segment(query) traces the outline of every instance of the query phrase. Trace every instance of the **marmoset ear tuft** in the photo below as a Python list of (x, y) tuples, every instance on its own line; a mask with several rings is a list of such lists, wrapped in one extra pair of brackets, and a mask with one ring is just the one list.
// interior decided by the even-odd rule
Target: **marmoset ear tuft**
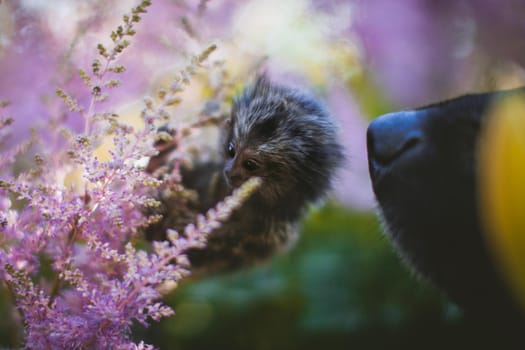
[(265, 72), (261, 72), (263, 73), (260, 73), (256, 76), (255, 81), (253, 85), (252, 95), (255, 96), (267, 96), (270, 91), (272, 87), (272, 85), (268, 78), (267, 74)]

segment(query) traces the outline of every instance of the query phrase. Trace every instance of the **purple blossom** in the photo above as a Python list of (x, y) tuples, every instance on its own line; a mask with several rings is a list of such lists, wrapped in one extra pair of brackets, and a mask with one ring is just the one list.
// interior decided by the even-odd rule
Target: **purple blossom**
[[(270, 47), (249, 47), (250, 60), (240, 54), (245, 48), (234, 48), (238, 31), (231, 25), (249, 4), (229, 0), (200, 2), (159, 0), (150, 6), (146, 0), (134, 14), (142, 18), (143, 10), (150, 12), (142, 20), (121, 19), (123, 2), (98, 0), (86, 2), (62, 1), (41, 7), (38, 1), (0, 1), (0, 12), (0, 170), (0, 277), (11, 291), (24, 328), (24, 346), (36, 349), (112, 348), (151, 349), (144, 343), (134, 344), (129, 340), (132, 321), (146, 326), (174, 312), (161, 302), (161, 295), (189, 274), (189, 263), (185, 250), (206, 245), (206, 238), (257, 185), (255, 180), (180, 233), (168, 231), (169, 241), (153, 243), (148, 250), (140, 249), (141, 230), (157, 218), (143, 214), (158, 204), (152, 195), (160, 188), (183, 194), (179, 166), (189, 160), (193, 145), (188, 138), (222, 115), (233, 88), (239, 85), (238, 77), (227, 77), (236, 70), (255, 70), (263, 56), (272, 52), (294, 51), (294, 45)], [(513, 60), (524, 66), (522, 0), (509, 0), (505, 6), (492, 0), (430, 1), (355, 0), (350, 4), (352, 17), (344, 18), (347, 0), (300, 0), (299, 9), (315, 9), (312, 18), (324, 18), (326, 37), (313, 30), (316, 43), (332, 42), (332, 50), (305, 68), (312, 72), (297, 73), (299, 62), (269, 57), (270, 74), (282, 80), (297, 75), (303, 85), (309, 73), (319, 89), (324, 89), (333, 114), (340, 119), (350, 162), (337, 187), (339, 198), (351, 206), (367, 210), (373, 204), (368, 180), (364, 138), (366, 125), (358, 95), (353, 92), (354, 78), (365, 71), (378, 87), (371, 94), (382, 93), (393, 103), (405, 107), (430, 102), (467, 90), (476, 72), (474, 53), (481, 51), (492, 58)], [(172, 153), (173, 172), (160, 180), (144, 171), (144, 160), (156, 154), (153, 142), (161, 137), (177, 147)], [(220, 55), (242, 56), (229, 72), (219, 60), (207, 66), (208, 75), (193, 79), (215, 47), (204, 48), (217, 37), (226, 48)], [(175, 109), (194, 80), (207, 86), (203, 106)], [(141, 123), (130, 125), (119, 115), (118, 106), (136, 100), (145, 101), (136, 114), (142, 116)], [(297, 43), (303, 58), (315, 58), (322, 49), (307, 47), (308, 40)], [(320, 64), (336, 65), (332, 52), (354, 63), (327, 69)], [(158, 126), (167, 122), (175, 129), (174, 135), (157, 133)], [(98, 146), (107, 139), (113, 146), (102, 157)], [(261, 42), (281, 44), (273, 32)], [(357, 53), (337, 50), (350, 42)], [(199, 115), (187, 122), (186, 115)], [(203, 52), (189, 59), (192, 53)]]
[[(66, 89), (58, 88), (57, 93), (74, 116), (84, 124), (76, 131), (64, 125), (55, 129), (53, 123), (32, 139), (34, 156), (24, 171), (16, 175), (10, 170), (31, 145), (25, 143), (6, 151), (0, 158), (0, 275), (13, 296), (24, 326), (24, 346), (29, 349), (152, 349), (143, 343), (135, 344), (130, 340), (131, 325), (135, 321), (145, 326), (173, 314), (173, 310), (161, 302), (162, 287), (167, 283), (176, 284), (189, 274), (189, 261), (185, 255), (187, 249), (202, 247), (206, 244), (206, 237), (242, 203), (259, 184), (257, 179), (248, 182), (230, 197), (186, 228), (182, 236), (170, 231), (168, 241), (153, 243), (150, 252), (134, 246), (144, 228), (156, 218), (145, 215), (147, 208), (158, 204), (151, 194), (162, 182), (149, 174), (139, 165), (143, 159), (157, 154), (153, 146), (158, 126), (171, 116), (168, 109), (215, 47), (213, 46), (192, 58), (188, 64), (159, 95), (160, 102), (156, 105), (148, 98), (142, 113), (143, 127), (135, 128), (121, 121), (115, 111), (103, 109), (102, 104), (106, 94), (119, 85), (116, 79), (124, 70), (117, 60), (127, 48), (137, 26), (151, 2), (144, 0), (123, 18), (123, 23), (111, 34), (112, 44), (98, 46), (98, 56), (93, 62), (91, 73), (83, 71), (79, 75), (91, 94), (88, 99), (76, 100)], [(110, 137), (113, 143), (108, 160), (99, 159), (95, 150), (104, 137)], [(79, 185), (68, 186), (63, 178), (73, 170), (77, 172)], [(9, 136), (7, 119), (3, 119), (0, 129), (0, 143)], [(182, 143), (183, 130), (177, 130), (178, 142)], [(164, 179), (177, 183), (181, 178), (174, 173), (174, 178)], [(52, 271), (50, 275), (41, 272), (49, 267)]]
[[(419, 105), (445, 99), (469, 91), (482, 89), (486, 91), (486, 86), (478, 87), (479, 81), (487, 75), (490, 68), (514, 62), (524, 66), (525, 27), (521, 15), (525, 9), (524, 1), (518, 0), (497, 1), (489, 0), (445, 0), (441, 1), (419, 0), (390, 1), (385, 0), (355, 0), (354, 5), (355, 14), (352, 28), (363, 48), (364, 64), (386, 97), (397, 106), (410, 108)], [(483, 66), (483, 62), (491, 64), (487, 67)]]

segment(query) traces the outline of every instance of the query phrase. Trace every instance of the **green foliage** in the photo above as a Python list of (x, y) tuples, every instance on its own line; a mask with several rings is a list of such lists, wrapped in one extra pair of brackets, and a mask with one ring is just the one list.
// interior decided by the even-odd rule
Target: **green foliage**
[(302, 240), (291, 253), (274, 258), (270, 263), (248, 271), (188, 283), (180, 289), (171, 302), (177, 311), (176, 317), (162, 321), (160, 326), (146, 335), (148, 341), (164, 349), (313, 349), (321, 347), (329, 349), (384, 349), (389, 343), (405, 344), (413, 338), (420, 343), (427, 336), (434, 336), (445, 329), (451, 337), (459, 315), (435, 293), (418, 282), (399, 261), (398, 257), (394, 255), (373, 214), (354, 213), (335, 205), (329, 205), (321, 209), (314, 210), (304, 224)]

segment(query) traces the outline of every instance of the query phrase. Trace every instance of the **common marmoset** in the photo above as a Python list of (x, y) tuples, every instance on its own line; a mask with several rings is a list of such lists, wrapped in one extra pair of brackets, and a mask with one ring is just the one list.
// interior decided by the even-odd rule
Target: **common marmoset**
[(370, 124), (367, 135), (369, 166), (373, 187), (389, 237), (404, 259), (419, 273), (440, 289), (474, 319), (483, 319), (509, 327), (516, 327), (525, 330), (523, 319), (490, 256), (484, 241), (478, 208), (476, 161), (476, 150), (478, 139), (485, 115), (494, 100), (511, 94), (524, 93), (525, 88), (509, 91), (468, 95), (422, 108), (383, 115)]
[[(253, 85), (246, 87), (234, 101), (230, 116), (222, 132), (222, 159), (216, 162), (196, 164), (191, 168), (182, 168), (183, 186), (198, 191), (198, 211), (205, 212), (251, 177), (256, 176), (262, 179), (262, 185), (221, 227), (212, 232), (204, 249), (191, 249), (188, 253), (193, 272), (202, 273), (231, 270), (266, 259), (276, 252), (284, 250), (294, 243), (298, 236), (298, 223), (308, 204), (321, 198), (329, 189), (335, 173), (343, 159), (343, 150), (337, 138), (336, 128), (329, 114), (314, 98), (295, 89), (271, 83), (264, 75), (259, 75)], [(162, 205), (163, 220), (148, 229), (149, 235), (156, 238), (168, 228), (177, 227), (181, 213), (172, 211), (169, 202)], [(151, 159), (150, 164), (158, 162), (158, 159)]]

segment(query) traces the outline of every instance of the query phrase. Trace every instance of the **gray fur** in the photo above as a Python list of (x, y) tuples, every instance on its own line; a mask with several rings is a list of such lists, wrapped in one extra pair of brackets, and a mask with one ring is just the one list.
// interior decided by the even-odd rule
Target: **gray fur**
[[(239, 152), (253, 152), (253, 157), (261, 163), (260, 170), (252, 172), (245, 172), (239, 167), (238, 171), (244, 181), (251, 176), (259, 176), (266, 180), (260, 195), (267, 205), (274, 207), (283, 205), (280, 201), (285, 200), (292, 210), (285, 210), (295, 220), (301, 213), (307, 203), (318, 199), (323, 196), (330, 187), (335, 170), (339, 167), (343, 159), (342, 148), (337, 139), (336, 127), (327, 111), (312, 97), (298, 90), (270, 83), (266, 77), (263, 75), (258, 77), (253, 85), (245, 89), (234, 101), (230, 125), (226, 132), (224, 146), (225, 149), (231, 141)], [(233, 159), (226, 159), (226, 163), (234, 161), (235, 168), (241, 166)]]
[[(336, 128), (328, 113), (314, 98), (297, 90), (270, 83), (266, 76), (258, 76), (254, 84), (246, 88), (234, 101), (229, 121), (223, 132), (224, 159), (219, 162), (198, 164), (192, 170), (186, 169), (182, 174), (185, 187), (196, 190), (200, 200), (198, 210), (204, 213), (250, 177), (255, 176), (262, 178), (262, 185), (241, 208), (235, 211), (228, 221), (210, 235), (205, 249), (195, 249), (188, 252), (194, 273), (205, 273), (237, 269), (267, 259), (277, 252), (288, 249), (298, 239), (298, 224), (308, 204), (321, 198), (330, 187), (334, 175), (343, 160), (342, 148), (337, 139)], [(166, 204), (163, 222), (154, 229), (158, 232), (164, 232), (165, 228), (177, 226), (176, 214), (170, 215), (170, 205)], [(245, 164), (248, 160), (257, 166), (253, 169)]]

